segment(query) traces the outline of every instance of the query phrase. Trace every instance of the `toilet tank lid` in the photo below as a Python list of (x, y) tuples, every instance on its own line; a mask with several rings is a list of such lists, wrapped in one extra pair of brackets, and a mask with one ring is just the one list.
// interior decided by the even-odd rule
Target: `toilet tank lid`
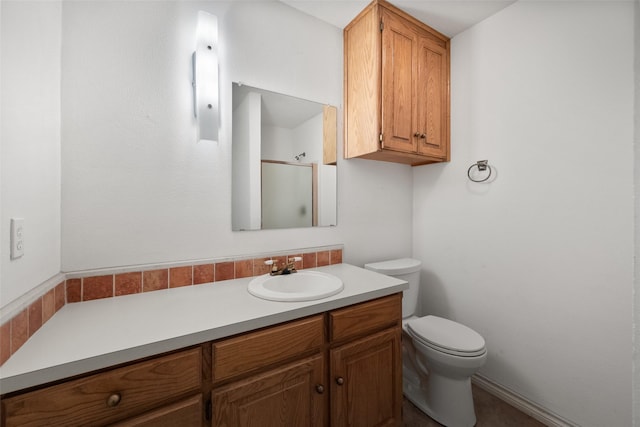
[(366, 264), (364, 265), (365, 269), (375, 271), (379, 273), (390, 275), (397, 275), (413, 273), (419, 271), (421, 266), (421, 261), (415, 259), (405, 258), (398, 259)]

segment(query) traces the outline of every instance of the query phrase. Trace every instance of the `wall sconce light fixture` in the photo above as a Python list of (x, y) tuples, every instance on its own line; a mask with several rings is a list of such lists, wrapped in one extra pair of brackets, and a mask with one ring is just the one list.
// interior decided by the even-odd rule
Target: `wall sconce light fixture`
[(198, 15), (196, 49), (192, 56), (194, 103), (194, 112), (198, 124), (199, 140), (218, 140), (219, 120), (219, 91), (218, 48), (218, 24), (216, 16), (199, 10)]

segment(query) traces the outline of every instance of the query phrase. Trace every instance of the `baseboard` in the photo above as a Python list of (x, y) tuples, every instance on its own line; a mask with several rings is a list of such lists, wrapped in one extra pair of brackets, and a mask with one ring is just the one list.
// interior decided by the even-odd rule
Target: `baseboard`
[(569, 421), (550, 411), (534, 403), (504, 386), (500, 385), (481, 375), (477, 374), (472, 377), (472, 383), (498, 398), (549, 427), (578, 427), (578, 425)]

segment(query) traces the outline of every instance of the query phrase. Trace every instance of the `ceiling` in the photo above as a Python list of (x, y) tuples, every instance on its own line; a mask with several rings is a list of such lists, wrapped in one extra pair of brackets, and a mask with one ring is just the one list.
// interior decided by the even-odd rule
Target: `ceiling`
[(233, 83), (233, 110), (235, 110), (240, 103), (246, 96), (250, 92), (261, 94), (261, 124), (293, 129), (311, 118), (321, 114), (323, 110), (323, 105), (318, 103), (294, 97), (240, 84)]
[[(394, 5), (447, 36), (452, 37), (515, 2), (515, 0), (390, 0)], [(369, 4), (371, 0), (280, 0), (283, 2), (305, 13), (342, 29), (363, 9)]]

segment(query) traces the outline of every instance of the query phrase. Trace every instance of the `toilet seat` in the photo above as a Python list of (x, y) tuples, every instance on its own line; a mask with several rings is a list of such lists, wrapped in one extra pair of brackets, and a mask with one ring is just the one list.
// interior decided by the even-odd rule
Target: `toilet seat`
[(444, 353), (462, 357), (473, 357), (482, 355), (486, 353), (485, 342), (482, 336), (470, 328), (459, 323), (432, 315), (429, 315), (424, 317), (411, 319), (406, 323), (407, 331), (412, 338), (436, 350)]

